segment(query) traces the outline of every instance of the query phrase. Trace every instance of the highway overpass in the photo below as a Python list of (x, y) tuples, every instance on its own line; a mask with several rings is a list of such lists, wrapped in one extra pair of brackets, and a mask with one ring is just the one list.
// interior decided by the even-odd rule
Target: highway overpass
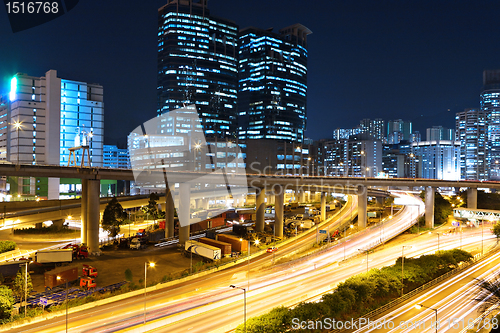
[[(213, 196), (237, 195), (251, 188), (257, 192), (256, 219), (256, 229), (261, 232), (264, 228), (265, 195), (275, 196), (277, 236), (282, 236), (284, 193), (287, 189), (300, 193), (307, 191), (321, 192), (321, 217), (325, 218), (326, 193), (355, 191), (358, 196), (358, 224), (360, 228), (366, 227), (367, 198), (367, 187), (424, 187), (426, 191), (426, 226), (431, 228), (434, 224), (434, 202), (435, 189), (439, 187), (468, 187), (468, 208), (477, 208), (477, 188), (500, 189), (500, 182), (464, 181), (457, 181), (426, 179), (417, 179), (346, 177), (283, 175), (245, 174), (226, 173), (222, 170), (209, 173), (182, 171), (171, 171), (155, 169), (137, 172), (133, 170), (90, 167), (70, 167), (55, 165), (23, 165), (1, 164), (0, 175), (11, 176), (65, 178), (78, 178), (82, 180), (82, 202), (81, 207), (82, 229), (82, 241), (88, 244), (91, 252), (99, 252), (98, 234), (99, 230), (99, 192), (101, 179), (127, 180), (147, 179), (149, 188), (159, 191), (166, 191), (165, 201), (166, 205), (166, 238), (174, 235), (174, 196), (180, 197), (177, 209), (181, 224), (179, 236), (182, 245), (189, 237), (190, 202), (194, 188), (213, 189)], [(178, 190), (174, 185), (178, 183)]]

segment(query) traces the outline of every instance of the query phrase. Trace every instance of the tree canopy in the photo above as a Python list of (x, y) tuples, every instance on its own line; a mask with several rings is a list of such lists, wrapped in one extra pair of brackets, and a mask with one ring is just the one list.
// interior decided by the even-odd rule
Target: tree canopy
[(122, 225), (127, 216), (118, 200), (114, 197), (107, 205), (104, 211), (102, 221), (102, 225), (103, 229), (109, 232), (111, 237), (115, 237), (120, 231), (120, 225)]

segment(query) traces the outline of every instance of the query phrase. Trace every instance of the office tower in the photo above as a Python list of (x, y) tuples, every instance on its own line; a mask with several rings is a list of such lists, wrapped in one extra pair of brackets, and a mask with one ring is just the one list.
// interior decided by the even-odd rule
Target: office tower
[(454, 131), (451, 129), (446, 128), (441, 126), (434, 126), (431, 128), (427, 128), (426, 131), (426, 141), (432, 141), (443, 140), (454, 141)]
[(489, 145), (488, 158), (489, 180), (500, 180), (500, 70), (488, 70), (483, 72), (483, 90), (480, 95), (480, 104), (481, 110), (486, 114), (488, 127), (488, 139)]
[(239, 36), (239, 81), (238, 100), (239, 114), (241, 118), (239, 135), (239, 139), (261, 139), (284, 140), (289, 142), (302, 143), (306, 124), (307, 68), (307, 36), (311, 31), (299, 23), (282, 29), (276, 34), (272, 29), (264, 30), (252, 27), (241, 30)]
[(163, 113), (192, 104), (196, 105), (206, 137), (235, 138), (237, 127), (237, 39), (238, 27), (234, 22), (211, 16), (207, 6), (207, 0), (168, 0), (166, 4), (158, 10), (158, 40), (157, 87), (158, 115)]
[[(0, 109), (0, 160), (21, 164), (68, 165), (70, 154), (69, 148), (81, 146), (89, 146), (91, 166), (102, 166), (104, 125), (103, 120), (103, 86), (59, 78), (56, 70), (49, 70), (43, 77), (36, 77), (18, 73), (11, 80), (9, 98), (3, 97)], [(22, 185), (17, 183), (20, 194), (37, 195), (51, 199), (59, 199), (59, 179), (38, 180), (34, 184), (34, 178), (29, 181), (24, 180)], [(77, 154), (76, 158), (81, 159)]]
[(360, 129), (359, 128), (355, 128), (345, 129), (338, 128), (333, 131), (333, 138), (334, 140), (338, 140), (349, 139), (350, 136), (355, 135), (360, 133)]
[(387, 139), (390, 144), (396, 144), (403, 140), (409, 140), (412, 132), (412, 123), (408, 121), (404, 121), (401, 119), (396, 120), (388, 121), (387, 128)]
[(366, 134), (361, 134), (353, 136), (347, 140), (335, 140), (322, 143), (323, 151), (323, 166), (324, 170), (323, 174), (333, 176), (376, 177), (382, 170), (382, 144), (380, 140), (375, 140), (370, 136)]
[(417, 176), (418, 178), (452, 180), (460, 180), (460, 141), (442, 140), (436, 140), (434, 141), (428, 141), (416, 142), (411, 144), (413, 157), (415, 157), (419, 174)]
[(130, 168), (128, 153), (128, 149), (121, 149), (114, 145), (103, 145), (103, 167), (112, 168), (124, 168), (126, 169)]
[(483, 111), (479, 109), (470, 108), (456, 114), (456, 127), (455, 136), (457, 141), (460, 141), (460, 155), (461, 179), (468, 180), (487, 180), (488, 174), (486, 161), (488, 149), (487, 135), (488, 130), (487, 123), (487, 114)]
[(360, 129), (360, 133), (364, 133), (368, 134), (377, 140), (383, 140), (385, 137), (385, 124), (384, 120), (383, 120), (379, 118), (373, 120), (369, 119), (365, 119), (361, 120), (359, 128)]

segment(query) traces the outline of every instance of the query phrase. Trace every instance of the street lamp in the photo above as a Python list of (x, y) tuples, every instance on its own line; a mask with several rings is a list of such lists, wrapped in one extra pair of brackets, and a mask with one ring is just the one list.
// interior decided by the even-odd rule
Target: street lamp
[(364, 250), (358, 249), (358, 251), (362, 252), (366, 252), (366, 258), (367, 266), (367, 270), (366, 272), (368, 273), (369, 266), (368, 265), (368, 258), (369, 250)]
[(228, 287), (235, 289), (239, 289), (243, 290), (244, 296), (244, 332), (246, 332), (246, 289), (244, 288), (233, 285), (231, 285)]
[(422, 307), (425, 308), (435, 311), (435, 332), (437, 333), (438, 331), (438, 310), (430, 307), (425, 306), (421, 304), (418, 304), (414, 307), (418, 310), (422, 308)]
[(405, 295), (404, 294), (404, 251), (405, 247), (407, 248), (411, 248), (412, 246), (402, 246), (402, 272), (401, 281), (402, 285), (401, 292), (401, 296)]
[[(438, 232), (435, 233), (438, 237), (437, 251), (439, 252), (440, 246), (440, 233)], [(431, 234), (433, 233), (429, 231), (429, 234)]]
[(62, 279), (63, 281), (64, 279), (66, 291), (65, 294), (66, 312), (66, 332), (68, 332), (68, 302), (67, 298), (68, 294), (68, 281), (60, 276), (57, 276), (56, 278), (58, 281)]
[(25, 271), (25, 318), (27, 314), (27, 283), (28, 267), (28, 261), (26, 261), (25, 266), (26, 264)]
[(146, 297), (147, 279), (147, 270), (148, 266), (152, 268), (156, 267), (154, 262), (145, 262), (145, 279), (144, 284), (145, 282), (144, 295), (144, 325), (146, 322)]
[(17, 143), (17, 165), (19, 165), (20, 147), (19, 131), (22, 126), (21, 123), (22, 122), (16, 121), (13, 124), (14, 128), (16, 129)]

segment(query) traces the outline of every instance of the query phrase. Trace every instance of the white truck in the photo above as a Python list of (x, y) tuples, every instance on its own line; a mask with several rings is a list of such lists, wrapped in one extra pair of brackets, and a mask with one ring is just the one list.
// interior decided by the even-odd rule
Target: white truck
[(314, 222), (310, 221), (302, 221), (300, 224), (301, 227), (305, 229), (309, 229), (313, 227), (315, 224)]
[(188, 253), (193, 253), (198, 255), (202, 257), (213, 261), (221, 259), (221, 249), (210, 245), (201, 243), (197, 241), (189, 240), (185, 242), (185, 251)]
[(42, 264), (50, 264), (54, 263), (56, 264), (67, 263), (71, 263), (73, 259), (73, 249), (56, 249), (54, 250), (41, 250), (36, 252), (35, 257), (35, 262)]

